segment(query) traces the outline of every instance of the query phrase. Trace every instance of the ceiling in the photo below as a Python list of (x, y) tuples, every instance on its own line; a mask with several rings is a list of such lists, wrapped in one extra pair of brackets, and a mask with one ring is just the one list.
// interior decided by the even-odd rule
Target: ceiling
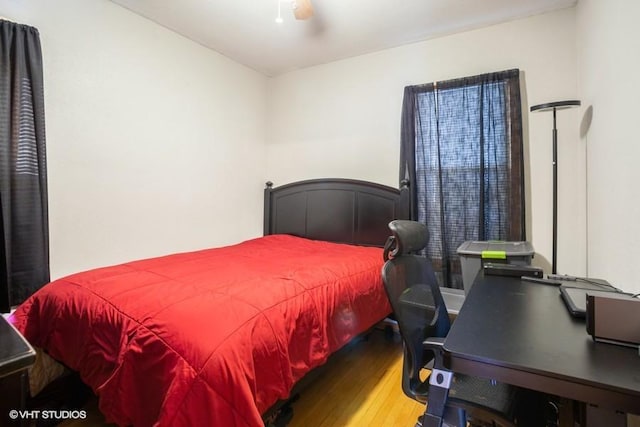
[(445, 35), (573, 6), (578, 0), (312, 0), (316, 15), (305, 21), (295, 21), (290, 0), (281, 0), (283, 23), (275, 23), (278, 12), (278, 0), (111, 0), (128, 9), (268, 76), (273, 76), (293, 70)]

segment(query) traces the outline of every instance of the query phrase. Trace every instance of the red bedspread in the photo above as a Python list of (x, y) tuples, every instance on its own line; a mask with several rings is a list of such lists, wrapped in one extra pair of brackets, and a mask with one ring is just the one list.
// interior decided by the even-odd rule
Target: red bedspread
[(382, 258), (380, 249), (328, 243), (275, 234), (236, 245), (145, 260), (80, 273), (55, 281), (41, 289), (16, 310), (12, 318), (15, 325), (33, 345), (43, 348), (54, 358), (80, 373), (83, 379), (99, 396), (100, 408), (108, 420), (123, 425), (148, 426), (257, 426), (262, 424), (261, 414), (279, 399), (286, 398), (295, 382), (354, 336), (370, 327), (390, 312), (380, 276)]

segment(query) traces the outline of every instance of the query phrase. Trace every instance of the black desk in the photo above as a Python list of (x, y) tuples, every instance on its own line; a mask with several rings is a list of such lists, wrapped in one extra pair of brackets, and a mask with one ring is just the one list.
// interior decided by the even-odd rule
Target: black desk
[(584, 321), (572, 318), (561, 300), (558, 287), (525, 282), (518, 279), (494, 276), (478, 277), (470, 291), (444, 343), (449, 359), (446, 363), (448, 368), (455, 372), (490, 378), (503, 382), (629, 413), (640, 414), (640, 357), (637, 349), (602, 343), (595, 343), (587, 333)]

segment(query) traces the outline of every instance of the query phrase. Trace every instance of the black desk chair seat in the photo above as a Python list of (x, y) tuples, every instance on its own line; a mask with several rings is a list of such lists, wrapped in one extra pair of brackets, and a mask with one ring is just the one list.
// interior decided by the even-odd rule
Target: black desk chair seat
[[(406, 395), (422, 403), (427, 403), (427, 409), (416, 425), (428, 427), (441, 426), (443, 422), (449, 425), (466, 426), (468, 421), (471, 426), (545, 426), (543, 414), (544, 396), (487, 379), (455, 374), (444, 369), (443, 359), (445, 354), (442, 347), (450, 326), (448, 313), (430, 262), (416, 253), (426, 246), (428, 234), (425, 226), (417, 222), (397, 220), (388, 224), (392, 234), (385, 247), (385, 264), (382, 272), (385, 289), (396, 317), (403, 342), (404, 353), (402, 387)], [(426, 368), (432, 371), (426, 379), (421, 379), (421, 371)]]

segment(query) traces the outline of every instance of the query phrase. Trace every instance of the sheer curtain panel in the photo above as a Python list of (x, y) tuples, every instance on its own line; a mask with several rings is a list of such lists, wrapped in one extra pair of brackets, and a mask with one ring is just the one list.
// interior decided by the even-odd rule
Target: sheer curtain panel
[(0, 311), (7, 312), (49, 281), (49, 246), (44, 112), (42, 58), (38, 29), (0, 19), (0, 241)]

